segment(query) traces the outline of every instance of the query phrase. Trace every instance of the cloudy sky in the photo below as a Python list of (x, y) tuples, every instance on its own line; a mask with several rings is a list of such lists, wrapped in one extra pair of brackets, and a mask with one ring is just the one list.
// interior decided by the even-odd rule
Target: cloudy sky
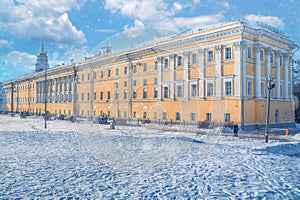
[[(194, 28), (202, 27), (206, 25), (234, 21), (242, 19), (261, 21), (285, 32), (296, 44), (300, 44), (300, 0), (294, 0), (214, 0), (76, 0), (49, 0), (45, 1), (31, 0), (0, 0), (0, 81), (8, 80), (29, 73), (33, 73), (36, 57), (40, 53), (42, 39), (44, 39), (50, 67), (62, 63), (67, 63), (71, 60), (79, 61), (96, 49), (97, 45), (116, 38), (123, 33), (137, 33), (142, 30), (157, 28), (164, 31), (159, 32), (163, 35), (184, 31)], [(295, 54), (300, 59), (300, 52)], [(152, 37), (158, 37), (154, 32)], [(132, 34), (129, 38), (135, 38)], [(113, 42), (107, 42), (113, 46)]]

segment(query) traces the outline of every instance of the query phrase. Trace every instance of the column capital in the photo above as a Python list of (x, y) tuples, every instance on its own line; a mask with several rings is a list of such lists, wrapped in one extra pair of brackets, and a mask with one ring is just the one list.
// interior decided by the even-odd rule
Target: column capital
[(280, 56), (281, 52), (282, 51), (278, 50), (277, 49), (276, 54), (277, 57)]
[(219, 54), (220, 54), (222, 49), (222, 45), (217, 45), (219, 46), (215, 46), (216, 53)]
[(267, 49), (266, 47), (266, 55), (269, 56), (270, 56), (270, 54), (272, 50), (269, 46)]
[(185, 52), (183, 53), (184, 57), (187, 57), (189, 54), (189, 52)]
[(242, 45), (243, 41), (238, 41), (240, 42), (234, 42), (234, 50), (236, 51), (240, 50), (240, 48), (243, 44)]
[(262, 47), (262, 45), (257, 43), (253, 46), (256, 48), (254, 48), (256, 53), (259, 53)]
[(204, 49), (202, 48), (200, 49), (198, 49), (199, 54), (202, 55), (204, 54)]
[(158, 62), (161, 62), (162, 61), (162, 57), (160, 56), (158, 56), (157, 59)]
[(171, 60), (173, 60), (175, 56), (174, 52), (173, 54), (172, 52), (169, 56)]

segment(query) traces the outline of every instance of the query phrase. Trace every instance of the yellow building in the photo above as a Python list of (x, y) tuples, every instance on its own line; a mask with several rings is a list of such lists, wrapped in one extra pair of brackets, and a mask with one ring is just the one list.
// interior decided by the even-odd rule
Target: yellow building
[(39, 71), (34, 74), (3, 82), (3, 110), (10, 111), (27, 111), (40, 114), (45, 113), (45, 104), (47, 112), (54, 114), (74, 115), (81, 117), (107, 116), (128, 119), (149, 119), (153, 121), (160, 121), (171, 120), (175, 122), (200, 122), (209, 121), (220, 124), (229, 123), (236, 123), (241, 124), (243, 128), (251, 128), (264, 125), (266, 118), (268, 83), (269, 78), (276, 87), (270, 88), (271, 96), (270, 119), (271, 125), (291, 126), (294, 122), (293, 100), (292, 93), (292, 70), (291, 66), (292, 56), (297, 47), (288, 37), (281, 32), (265, 24), (244, 22), (239, 21), (208, 27), (191, 32), (163, 39), (152, 44), (118, 53), (111, 53), (109, 48), (105, 48), (107, 53), (103, 53), (86, 59), (82, 62), (69, 64)]

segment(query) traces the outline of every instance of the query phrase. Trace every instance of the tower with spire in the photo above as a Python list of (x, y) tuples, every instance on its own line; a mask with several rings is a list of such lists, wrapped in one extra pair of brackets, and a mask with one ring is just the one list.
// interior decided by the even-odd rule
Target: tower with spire
[(44, 39), (42, 42), (42, 46), (40, 54), (37, 57), (37, 61), (35, 65), (36, 69), (35, 68), (35, 72), (39, 72), (44, 71), (48, 69), (49, 69), (48, 59), (47, 54), (44, 49)]

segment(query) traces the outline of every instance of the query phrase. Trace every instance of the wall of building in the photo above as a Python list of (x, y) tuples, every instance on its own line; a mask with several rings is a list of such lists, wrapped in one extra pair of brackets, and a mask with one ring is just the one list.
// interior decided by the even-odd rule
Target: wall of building
[[(267, 100), (267, 81), (271, 77), (276, 86), (271, 93), (271, 110), (270, 119), (271, 123), (279, 122), (284, 123), (290, 123), (294, 120), (293, 107), (293, 100), (291, 92), (291, 54), (293, 43), (287, 37), (252, 27), (240, 22), (238, 22), (165, 40), (150, 46), (146, 46), (121, 53), (97, 56), (80, 63), (67, 65), (41, 72), (4, 83), (4, 94), (5, 102), (2, 107), (5, 110), (11, 110), (13, 97), (13, 111), (27, 111), (41, 114), (45, 113), (45, 101), (47, 101), (47, 111), (52, 114), (77, 115), (83, 117), (107, 116), (122, 118), (160, 120), (169, 120), (183, 122), (213, 121), (217, 123), (260, 124), (265, 123)], [(45, 89), (45, 80), (47, 80), (47, 86)]]

